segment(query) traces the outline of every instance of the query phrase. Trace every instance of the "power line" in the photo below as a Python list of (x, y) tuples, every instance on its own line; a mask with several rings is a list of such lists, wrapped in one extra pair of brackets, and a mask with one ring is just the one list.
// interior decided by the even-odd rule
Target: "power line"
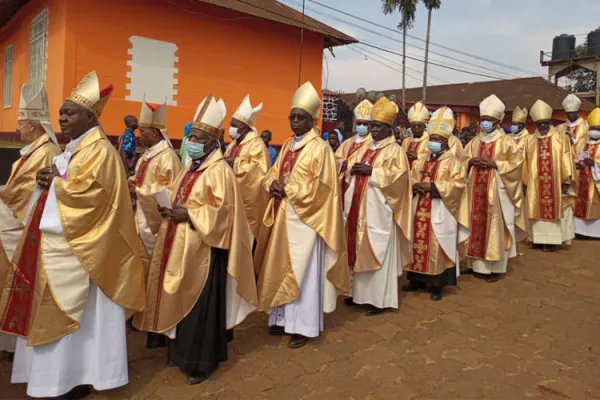
[[(307, 7), (306, 9), (315, 13), (318, 15), (324, 15), (334, 20), (384, 38), (395, 42), (402, 43), (398, 38), (392, 37), (357, 24), (344, 19), (339, 18), (330, 14), (328, 14), (316, 9)], [(492, 72), (499, 74), (505, 75), (511, 78), (521, 78), (519, 76), (476, 64), (467, 62), (469, 66)], [(465, 61), (430, 49), (428, 53), (437, 55), (445, 58), (463, 63), (465, 63)], [(407, 42), (407, 46), (415, 48), (420, 50), (425, 51), (425, 48)], [(297, 7), (300, 5), (292, 0), (280, 0)], [(374, 24), (388, 30), (398, 33), (398, 32), (384, 26), (373, 23)], [(452, 65), (457, 68), (463, 68), (460, 66)], [(446, 63), (445, 59), (444, 61), (439, 60), (437, 61)], [(431, 60), (435, 61), (436, 60), (430, 57)], [(347, 14), (341, 11), (339, 11), (342, 13)], [(362, 19), (357, 17), (355, 18)]]
[[(538, 73), (522, 68), (503, 63), (472, 54), (456, 49), (430, 41), (429, 44), (473, 58), (509, 69), (529, 74), (538, 75)], [(307, 0), (310, 2), (333, 11), (334, 11), (372, 25), (377, 26), (383, 29), (397, 33), (398, 31), (375, 22), (363, 18), (326, 5), (314, 0)], [(427, 40), (408, 34), (407, 34), (407, 37), (423, 42)]]
[[(385, 63), (380, 61), (373, 58), (369, 58), (367, 54), (360, 51), (354, 47), (348, 47), (352, 50), (368, 58), (368, 60), (375, 62), (390, 69), (399, 73), (402, 73), (402, 70), (396, 68), (392, 66), (390, 66)], [(412, 75), (408, 73), (405, 73), (405, 75), (417, 81), (417, 82), (422, 81), (422, 78), (419, 78)]]

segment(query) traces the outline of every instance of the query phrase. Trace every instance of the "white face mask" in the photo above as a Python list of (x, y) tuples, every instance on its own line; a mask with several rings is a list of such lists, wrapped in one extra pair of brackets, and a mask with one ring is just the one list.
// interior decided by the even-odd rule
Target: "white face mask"
[(589, 134), (591, 139), (596, 140), (600, 139), (600, 130), (599, 130), (593, 129), (595, 130), (590, 130)]
[(230, 137), (234, 140), (236, 140), (241, 136), (239, 132), (238, 133), (238, 128), (232, 127), (229, 128), (229, 133)]

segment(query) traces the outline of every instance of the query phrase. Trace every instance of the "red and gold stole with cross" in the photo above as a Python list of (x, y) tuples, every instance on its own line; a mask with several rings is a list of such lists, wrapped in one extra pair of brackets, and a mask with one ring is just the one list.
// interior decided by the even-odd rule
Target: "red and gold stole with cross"
[(40, 255), (41, 232), (39, 228), (48, 195), (48, 191), (43, 191), (36, 204), (30, 217), (22, 247), (13, 276), (6, 308), (2, 312), (0, 323), (0, 331), (6, 332), (24, 337), (28, 336), (32, 304), (38, 269), (38, 262)]
[[(174, 240), (177, 227), (177, 223), (171, 220), (169, 220), (165, 236), (159, 276), (159, 286), (157, 302), (159, 305), (162, 293), (162, 286), (165, 272)], [(176, 194), (174, 204), (181, 205), (186, 203), (194, 186), (195, 183), (202, 173), (202, 171), (195, 172), (190, 169), (185, 175), (178, 188)], [(154, 329), (157, 328), (159, 317), (159, 308), (158, 306), (155, 314)]]
[[(279, 176), (279, 183), (285, 187), (289, 179), (289, 177), (294, 167), (299, 155), (303, 148), (296, 150), (292, 150), (290, 147), (285, 154), (282, 160)], [(276, 216), (279, 209), (280, 204), (280, 200), (276, 200), (274, 204), (275, 210), (275, 214)]]
[[(586, 219), (589, 200), (589, 190), (592, 183), (592, 178), (591, 167), (585, 166), (579, 171), (579, 175), (577, 199), (575, 207), (575, 217), (582, 219)], [(589, 157), (594, 159), (598, 150), (599, 144), (594, 144), (592, 145), (586, 144), (585, 151), (589, 151)]]
[(229, 152), (229, 157), (234, 160), (238, 158), (241, 153), (243, 146), (242, 144), (238, 144), (236, 141), (234, 145), (233, 143), (233, 146), (230, 153)]
[[(473, 177), (474, 185), (473, 185), (471, 210), (472, 222), (472, 230), (469, 239), (469, 243), (467, 255), (473, 258), (485, 259), (487, 244), (488, 210), (489, 205), (488, 201), (488, 197), (490, 177), (494, 170), (492, 169), (484, 169), (473, 166)], [(481, 142), (479, 146), (478, 153), (479, 157), (483, 156), (491, 160), (494, 154), (495, 142), (487, 143)]]
[[(361, 202), (367, 184), (370, 176), (355, 175), (355, 184), (347, 223), (348, 263), (351, 268), (355, 266), (357, 256), (356, 255), (356, 245), (357, 227)], [(363, 156), (361, 163), (369, 165), (373, 165), (381, 149), (368, 149)]]
[(556, 203), (554, 193), (552, 148), (552, 137), (545, 137), (541, 138), (538, 138), (538, 178), (540, 217), (541, 220), (551, 220), (553, 221), (557, 219)]
[(151, 159), (146, 159), (144, 158), (136, 175), (136, 186), (140, 187), (141, 186), (142, 186), (146, 176)]
[[(411, 141), (409, 144), (408, 148), (408, 152), (413, 151), (418, 153), (420, 142)], [(414, 161), (413, 159), (413, 161), (409, 161), (409, 168), (412, 169)]]
[[(414, 272), (423, 273), (427, 274), (429, 271), (429, 248), (431, 236), (431, 219), (432, 197), (430, 192), (424, 195), (420, 195), (417, 204), (413, 237), (413, 251), (414, 261), (409, 269)], [(421, 173), (420, 183), (426, 183), (435, 182), (439, 165), (439, 161), (427, 161), (424, 165), (423, 169)]]
[(361, 148), (366, 141), (364, 140), (361, 142), (356, 142), (352, 143), (347, 155), (346, 160), (342, 164), (338, 175), (342, 178), (342, 199), (348, 188), (348, 185), (345, 178), (345, 174), (347, 170), (348, 160), (353, 154)]

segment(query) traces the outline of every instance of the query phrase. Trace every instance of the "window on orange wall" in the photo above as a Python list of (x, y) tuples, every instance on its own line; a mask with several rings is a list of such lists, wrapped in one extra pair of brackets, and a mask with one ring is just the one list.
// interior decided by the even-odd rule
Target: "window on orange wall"
[(37, 93), (44, 86), (46, 75), (46, 62), (48, 35), (48, 9), (45, 9), (34, 18), (31, 24), (30, 35), (30, 47), (29, 70), (29, 82), (31, 93)]
[(12, 98), (13, 64), (13, 52), (14, 46), (10, 45), (5, 48), (4, 55), (4, 70), (3, 93), (3, 104), (4, 108), (12, 108)]

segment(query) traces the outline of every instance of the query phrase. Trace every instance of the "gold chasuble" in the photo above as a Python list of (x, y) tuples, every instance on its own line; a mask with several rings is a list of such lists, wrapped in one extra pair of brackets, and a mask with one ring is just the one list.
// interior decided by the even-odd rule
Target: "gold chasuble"
[[(246, 220), (242, 198), (232, 170), (224, 160), (222, 152), (217, 149), (198, 167), (195, 162), (190, 163), (168, 188), (172, 204), (176, 204), (187, 208), (191, 223), (176, 223), (169, 219), (162, 219), (148, 274), (147, 285), (147, 305), (145, 311), (135, 315), (132, 325), (143, 331), (165, 333), (181, 322), (196, 304), (205, 286), (211, 261), (211, 247), (229, 251), (227, 269), (228, 277), (227, 312), (227, 329), (242, 322), (244, 317), (257, 306), (255, 279), (253, 269), (249, 228)], [(242, 316), (229, 314), (234, 302), (229, 296), (240, 297), (248, 306)]]
[[(427, 131), (425, 131), (420, 138), (416, 138), (408, 137), (403, 141), (402, 146), (406, 153), (412, 151), (416, 152), (419, 159), (426, 157), (429, 153), (427, 146), (429, 139), (429, 135)], [(413, 161), (409, 161), (409, 167), (411, 168), (417, 160)]]
[[(377, 143), (372, 142), (370, 146), (362, 149), (349, 159), (349, 170), (357, 163), (363, 163), (372, 166), (373, 170), (371, 177), (365, 176), (354, 176), (350, 178), (349, 191), (345, 197), (345, 207), (348, 211), (346, 226), (348, 253), (348, 265), (357, 273), (379, 270), (385, 257), (391, 229), (385, 225), (377, 226), (375, 219), (368, 224), (368, 215), (374, 217), (385, 211), (376, 209), (369, 209), (369, 203), (371, 207), (380, 205), (377, 198), (371, 198), (367, 192), (368, 185), (376, 185), (380, 190), (385, 200), (384, 204), (388, 205), (391, 211), (391, 217), (403, 238), (398, 237), (398, 241), (401, 245), (399, 256), (405, 265), (411, 262), (411, 250), (409, 245), (412, 237), (412, 225), (411, 210), (412, 192), (407, 158), (405, 153), (397, 143), (393, 135)], [(398, 265), (398, 270), (400, 274), (403, 266)], [(386, 240), (379, 241), (383, 236)]]
[(270, 199), (263, 221), (266, 226), (270, 227), (269, 240), (256, 248), (255, 263), (259, 267), (260, 273), (258, 284), (259, 302), (259, 310), (266, 310), (290, 303), (299, 298), (302, 281), (301, 277), (305, 276), (308, 258), (312, 249), (312, 243), (307, 242), (321, 239), (326, 243), (325, 262), (323, 273), (326, 277), (323, 310), (328, 313), (335, 311), (337, 294), (350, 291), (350, 278), (347, 266), (345, 237), (338, 178), (334, 156), (329, 146), (313, 129), (307, 133), (294, 147), (294, 138), (288, 139), (283, 145), (280, 156), (265, 178), (263, 184), (263, 189), (268, 192), (274, 180), (278, 180), (285, 187), (286, 197), (281, 202)]
[[(486, 137), (482, 133), (474, 138), (464, 149), (462, 158), (468, 165), (468, 160), (475, 157), (484, 157), (494, 161), (498, 169), (485, 169), (473, 166), (469, 171), (468, 176), (467, 192), (469, 209), (471, 216), (471, 231), (467, 246), (467, 257), (487, 261), (500, 261), (505, 259), (505, 253), (513, 248), (514, 243), (509, 227), (514, 221), (506, 221), (503, 215), (504, 202), (509, 202), (508, 206), (514, 206), (516, 216), (521, 212), (523, 196), (522, 177), (523, 157), (512, 139), (506, 135), (502, 129), (498, 129)], [(501, 197), (501, 192), (506, 195), (506, 199)]]
[(60, 149), (46, 134), (42, 136), (24, 148), (21, 155), (20, 159), (13, 164), (10, 176), (6, 184), (0, 188), (0, 199), (13, 213), (18, 220), (23, 224), (28, 208), (29, 204), (36, 187), (36, 174), (41, 169), (52, 165), (53, 158), (62, 152)]
[[(592, 172), (592, 167), (586, 166), (581, 169), (574, 169), (574, 190), (577, 195), (575, 205), (574, 216), (579, 219), (586, 220), (595, 220), (600, 219), (600, 180), (596, 180)], [(574, 163), (579, 162), (579, 154), (585, 152), (595, 161), (596, 165), (600, 165), (600, 140), (590, 140), (586, 141), (580, 141), (573, 146), (573, 151)]]
[(586, 141), (589, 135), (589, 126), (587, 122), (584, 118), (580, 117), (573, 123), (565, 122), (557, 126), (556, 129), (562, 132), (568, 134), (571, 139), (572, 143), (576, 143), (580, 141)]
[(563, 208), (562, 184), (570, 183), (572, 176), (572, 158), (571, 147), (568, 137), (553, 127), (551, 127), (547, 135), (542, 136), (537, 132), (527, 138), (524, 147), (524, 157), (523, 180), (526, 187), (526, 197), (528, 216), (531, 220), (558, 221), (562, 218), (564, 207)]
[[(129, 193), (121, 159), (98, 125), (88, 132), (72, 151), (69, 164), (64, 177), (55, 178), (53, 184), (60, 221), (66, 242), (78, 263), (77, 270), (60, 268), (60, 260), (46, 266), (39, 254), (44, 246), (63, 245), (55, 236), (40, 232), (39, 226), (44, 207), (36, 206), (15, 255), (16, 274), (39, 266), (34, 286), (27, 287), (32, 292), (24, 299), (30, 312), (17, 312), (17, 318), (12, 320), (6, 313), (2, 319), (2, 324), (10, 320), (10, 325), (22, 327), (22, 331), (16, 333), (27, 337), (29, 346), (37, 346), (53, 342), (79, 329), (81, 313), (88, 295), (75, 295), (68, 290), (87, 292), (90, 278), (106, 296), (115, 303), (130, 311), (138, 311), (144, 309), (144, 275), (140, 255), (139, 240), (137, 235)], [(68, 298), (68, 311), (64, 309), (66, 303), (58, 303)], [(3, 310), (7, 300), (3, 295), (1, 306)], [(45, 254), (54, 250), (50, 247), (42, 252)], [(53, 251), (64, 253), (62, 247)], [(45, 199), (47, 192), (43, 192), (41, 199)], [(83, 274), (78, 270), (81, 266), (85, 270)]]
[(362, 149), (369, 148), (372, 143), (372, 139), (370, 133), (364, 137), (358, 137), (357, 135), (344, 141), (336, 151), (335, 154), (335, 158), (339, 177), (341, 192), (341, 197), (343, 198), (348, 188), (347, 184), (348, 172), (348, 160)]
[(234, 159), (233, 169), (240, 191), (243, 201), (246, 217), (251, 229), (251, 233), (255, 239), (259, 237), (262, 224), (262, 220), (269, 198), (268, 193), (265, 193), (262, 186), (262, 181), (270, 166), (269, 155), (266, 147), (259, 134), (253, 129), (238, 143), (234, 140), (227, 148), (225, 157)]
[(531, 136), (530, 132), (525, 127), (522, 131), (514, 134), (507, 134), (507, 136), (514, 140), (516, 144), (518, 149), (522, 152), (525, 145), (526, 139)]
[(169, 186), (179, 174), (181, 167), (179, 158), (168, 142), (164, 139), (154, 147), (147, 150), (139, 160), (136, 166), (134, 179), (136, 186), (136, 219), (140, 236), (144, 245), (141, 250), (142, 254), (142, 259), (146, 268), (150, 260), (162, 218), (157, 208), (157, 204), (152, 195), (160, 190)]

